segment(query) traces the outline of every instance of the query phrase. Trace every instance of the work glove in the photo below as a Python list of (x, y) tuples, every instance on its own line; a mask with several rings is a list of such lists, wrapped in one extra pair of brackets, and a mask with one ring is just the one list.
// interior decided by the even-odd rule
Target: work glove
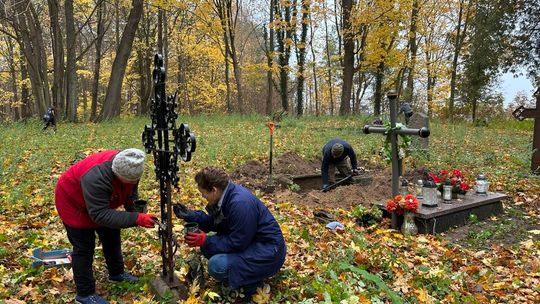
[(188, 232), (185, 237), (184, 240), (188, 245), (190, 247), (200, 247), (204, 245), (206, 238), (206, 233), (203, 231), (199, 231), (197, 232)]
[(184, 220), (189, 217), (193, 214), (193, 211), (188, 208), (184, 205), (180, 203), (173, 205), (173, 211), (176, 216), (181, 219), (185, 219)]
[(136, 224), (139, 226), (147, 228), (153, 228), (154, 226), (154, 221), (156, 221), (158, 220), (156, 216), (152, 214), (140, 213), (139, 212), (136, 222)]

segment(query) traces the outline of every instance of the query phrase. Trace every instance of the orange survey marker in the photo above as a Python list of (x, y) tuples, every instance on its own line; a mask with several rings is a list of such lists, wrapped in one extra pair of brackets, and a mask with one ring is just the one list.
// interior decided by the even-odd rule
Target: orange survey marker
[(267, 127), (268, 127), (270, 131), (270, 135), (274, 135), (273, 134), (277, 126), (274, 122), (271, 121), (267, 123)]

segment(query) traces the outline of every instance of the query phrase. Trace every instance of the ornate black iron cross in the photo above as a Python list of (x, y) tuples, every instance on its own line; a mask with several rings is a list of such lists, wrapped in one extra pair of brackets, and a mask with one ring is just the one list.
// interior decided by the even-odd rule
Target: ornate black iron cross
[[(411, 129), (406, 127), (396, 128), (397, 115), (396, 100), (398, 95), (395, 91), (391, 91), (386, 94), (389, 100), (390, 114), (390, 130), (384, 127), (378, 126), (372, 126), (368, 125), (364, 126), (363, 131), (365, 134), (378, 133), (386, 135), (390, 137), (392, 160), (392, 196), (395, 197), (399, 192), (399, 170), (398, 147), (398, 135), (415, 135), (424, 138), (428, 137), (430, 133), (429, 129), (425, 127), (418, 129)], [(395, 212), (392, 215), (392, 228), (397, 230), (397, 216)]]
[(512, 113), (515, 118), (521, 121), (527, 118), (531, 118), (535, 119), (534, 125), (533, 140), (533, 153), (531, 163), (531, 170), (536, 174), (540, 174), (540, 89), (538, 89), (535, 94), (536, 96), (536, 109), (529, 109), (522, 106), (519, 107)]
[[(172, 288), (181, 284), (174, 274), (174, 254), (176, 250), (176, 243), (173, 237), (172, 228), (172, 218), (171, 185), (178, 187), (178, 156), (186, 162), (191, 160), (191, 154), (196, 150), (196, 139), (194, 134), (190, 132), (189, 126), (183, 123), (176, 127), (177, 111), (176, 94), (166, 97), (165, 85), (166, 75), (162, 55), (156, 53), (154, 61), (153, 79), (154, 83), (154, 97), (151, 102), (151, 124), (145, 126), (142, 136), (142, 140), (147, 153), (153, 153), (156, 177), (160, 181), (161, 219), (159, 225), (159, 235), (162, 245), (161, 253), (163, 264), (162, 276), (165, 282)], [(156, 134), (157, 136), (157, 147), (156, 144)]]

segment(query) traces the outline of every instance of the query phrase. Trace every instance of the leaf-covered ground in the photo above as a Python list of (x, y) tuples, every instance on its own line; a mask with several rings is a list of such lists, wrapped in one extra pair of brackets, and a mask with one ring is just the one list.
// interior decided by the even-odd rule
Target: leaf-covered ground
[[(460, 124), (451, 125), (432, 122), (431, 157), (412, 156), (408, 161), (409, 167), (460, 168), (471, 178), (482, 171), (492, 182), (491, 189), (507, 193), (512, 198), (505, 203), (505, 213), (501, 216), (467, 226), (441, 236), (426, 235), (407, 237), (389, 229), (388, 221), (366, 229), (356, 225), (349, 209), (332, 211), (347, 228), (341, 233), (330, 231), (312, 218), (312, 210), (257, 193), (273, 212), (282, 227), (288, 246), (287, 261), (279, 274), (267, 281), (267, 287), (260, 290), (255, 299), (259, 303), (537, 303), (540, 299), (540, 251), (539, 232), (540, 182), (538, 177), (528, 173), (533, 128), (527, 123), (503, 122), (483, 129)], [(31, 268), (29, 256), (32, 248), (54, 249), (70, 247), (54, 207), (53, 189), (60, 174), (76, 160), (100, 149), (141, 147), (140, 135), (147, 118), (128, 118), (99, 124), (60, 124), (56, 135), (51, 131), (41, 132), (40, 123), (33, 121), (1, 127), (0, 170), (0, 303), (57, 303), (72, 302), (75, 295), (71, 269), (67, 268)], [(181, 164), (181, 190), (174, 193), (172, 201), (181, 201), (193, 207), (201, 207), (205, 204), (197, 192), (193, 179), (195, 171), (206, 165), (220, 165), (231, 171), (248, 160), (265, 160), (268, 156), (269, 135), (263, 117), (196, 116), (183, 118), (197, 134), (198, 146), (192, 162)], [(350, 142), (361, 158), (373, 164), (385, 165), (378, 153), (384, 139), (378, 135), (364, 135), (359, 131), (366, 121), (355, 117), (341, 118), (317, 118), (285, 119), (275, 134), (274, 154), (294, 152), (307, 159), (317, 158), (324, 143), (332, 137), (341, 137)], [(160, 246), (155, 229), (132, 228), (123, 230), (123, 246), (127, 269), (143, 279), (136, 285), (111, 284), (106, 282), (106, 270), (100, 249), (96, 251), (95, 269), (98, 292), (114, 303), (158, 303), (147, 284), (161, 269)], [(222, 293), (219, 285), (211, 280), (207, 289), (191, 288), (188, 303), (222, 303), (232, 300)], [(150, 156), (141, 185), (140, 194), (151, 201), (150, 211), (158, 213), (159, 193)], [(183, 259), (194, 251), (182, 244), (177, 254), (177, 274), (183, 278), (188, 270)], [(182, 223), (177, 220), (175, 230), (180, 231)], [(514, 235), (515, 242), (507, 242), (509, 235)]]

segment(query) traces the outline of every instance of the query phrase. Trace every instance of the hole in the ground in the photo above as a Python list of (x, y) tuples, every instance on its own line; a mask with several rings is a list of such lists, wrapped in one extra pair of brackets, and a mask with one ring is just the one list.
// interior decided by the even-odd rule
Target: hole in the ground
[[(322, 178), (320, 174), (311, 174), (313, 175), (308, 175), (294, 176), (292, 179), (294, 184), (298, 185), (299, 189), (293, 189), (300, 193), (305, 193), (309, 192), (313, 190), (321, 190), (322, 186)], [(371, 183), (372, 177), (366, 175), (354, 176), (352, 183), (357, 184), (363, 185), (367, 185)], [(346, 176), (340, 175), (336, 175), (336, 181), (338, 181)]]

